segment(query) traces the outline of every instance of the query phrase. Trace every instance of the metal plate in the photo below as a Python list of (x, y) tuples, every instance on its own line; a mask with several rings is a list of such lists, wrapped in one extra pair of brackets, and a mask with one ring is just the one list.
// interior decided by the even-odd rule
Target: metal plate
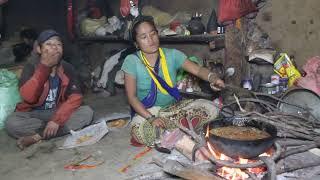
[[(301, 106), (305, 108), (309, 108), (310, 109), (310, 113), (316, 118), (316, 120), (320, 121), (320, 97), (315, 93), (314, 92), (307, 89), (300, 88), (296, 88), (287, 91), (282, 98), (285, 101), (289, 103), (294, 104)], [(279, 103), (278, 106), (280, 111), (288, 113), (291, 113), (307, 117), (310, 117), (309, 113), (304, 111), (300, 108), (290, 105), (283, 103)]]

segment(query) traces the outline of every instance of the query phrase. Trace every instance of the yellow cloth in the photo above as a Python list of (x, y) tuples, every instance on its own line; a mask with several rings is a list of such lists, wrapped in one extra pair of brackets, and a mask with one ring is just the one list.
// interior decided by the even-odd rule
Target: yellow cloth
[[(164, 77), (166, 83), (171, 87), (173, 87), (173, 84), (171, 79), (169, 73), (167, 65), (167, 62), (163, 51), (160, 47), (159, 49), (160, 59), (160, 63), (161, 67)], [(144, 54), (140, 50), (140, 54), (147, 70), (149, 74), (154, 81), (157, 87), (160, 91), (160, 92), (164, 94), (168, 94), (168, 93), (161, 85), (157, 79), (151, 71), (153, 71), (155, 73), (153, 69), (150, 65)]]

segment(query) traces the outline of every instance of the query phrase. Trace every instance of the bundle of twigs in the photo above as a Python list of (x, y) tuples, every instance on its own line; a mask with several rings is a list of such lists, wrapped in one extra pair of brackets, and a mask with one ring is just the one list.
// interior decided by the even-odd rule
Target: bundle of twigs
[(256, 112), (247, 112), (249, 113), (245, 113), (241, 114), (241, 117), (245, 117), (249, 120), (255, 120), (255, 121), (268, 123), (273, 125), (277, 128), (279, 137), (292, 137), (310, 140), (312, 140), (316, 137), (320, 136), (320, 133), (315, 130), (318, 128), (320, 129), (319, 123), (314, 121), (311, 121), (302, 116), (295, 115), (282, 112), (271, 112), (264, 114), (263, 114)]
[[(320, 131), (316, 131), (320, 128), (320, 121), (315, 118), (307, 107), (302, 107), (298, 105), (289, 103), (279, 98), (267, 94), (259, 93), (254, 93), (254, 98), (239, 98), (234, 96), (236, 100), (224, 106), (229, 107), (235, 104), (238, 104), (239, 112), (235, 113), (238, 119), (253, 120), (260, 122), (263, 122), (271, 124), (277, 127), (279, 137), (288, 137), (299, 138), (303, 139), (312, 140), (316, 137), (320, 136)], [(280, 112), (277, 106), (279, 102), (292, 106), (299, 109), (303, 112), (308, 112), (306, 113), (310, 115), (307, 117), (301, 115), (290, 113)], [(249, 111), (241, 106), (245, 103), (253, 103), (262, 107), (263, 107), (265, 112), (263, 113), (255, 111)]]

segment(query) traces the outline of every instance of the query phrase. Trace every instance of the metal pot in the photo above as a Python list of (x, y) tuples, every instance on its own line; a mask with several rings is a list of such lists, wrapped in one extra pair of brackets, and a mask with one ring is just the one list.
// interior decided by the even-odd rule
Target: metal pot
[[(265, 123), (258, 122), (253, 120), (244, 123), (244, 126), (249, 126), (257, 128), (270, 134), (270, 137), (262, 139), (252, 140), (235, 140), (222, 137), (211, 134), (209, 136), (209, 141), (214, 148), (221, 153), (233, 158), (237, 158), (239, 157), (248, 159), (256, 157), (268, 150), (274, 143), (277, 133), (277, 129), (273, 125)], [(209, 125), (209, 129), (234, 125), (232, 121), (216, 120), (218, 121), (212, 121)], [(204, 126), (204, 132), (207, 128), (207, 125)]]
[(198, 35), (203, 34), (205, 30), (205, 26), (203, 24), (201, 20), (201, 17), (197, 16), (193, 16), (195, 17), (192, 17), (190, 21), (188, 23), (187, 29), (190, 31), (191, 35)]
[[(310, 120), (315, 120), (320, 121), (320, 97), (314, 92), (310, 90), (302, 88), (290, 88), (281, 98), (281, 99), (289, 103), (291, 103), (287, 104), (279, 101), (278, 106), (279, 110), (283, 112), (294, 114), (306, 117), (306, 118), (310, 118)], [(293, 104), (296, 105), (305, 108), (303, 109), (289, 104)], [(308, 109), (308, 111), (305, 110)]]

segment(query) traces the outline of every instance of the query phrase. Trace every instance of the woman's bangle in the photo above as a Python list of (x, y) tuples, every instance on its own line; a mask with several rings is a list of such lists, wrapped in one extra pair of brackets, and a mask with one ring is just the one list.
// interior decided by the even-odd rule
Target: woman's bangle
[(212, 83), (213, 82), (215, 81), (217, 77), (215, 73), (211, 72), (209, 72), (207, 78), (208, 82)]
[(156, 117), (155, 115), (151, 115), (151, 116), (145, 119), (148, 121), (152, 121), (157, 118)]

